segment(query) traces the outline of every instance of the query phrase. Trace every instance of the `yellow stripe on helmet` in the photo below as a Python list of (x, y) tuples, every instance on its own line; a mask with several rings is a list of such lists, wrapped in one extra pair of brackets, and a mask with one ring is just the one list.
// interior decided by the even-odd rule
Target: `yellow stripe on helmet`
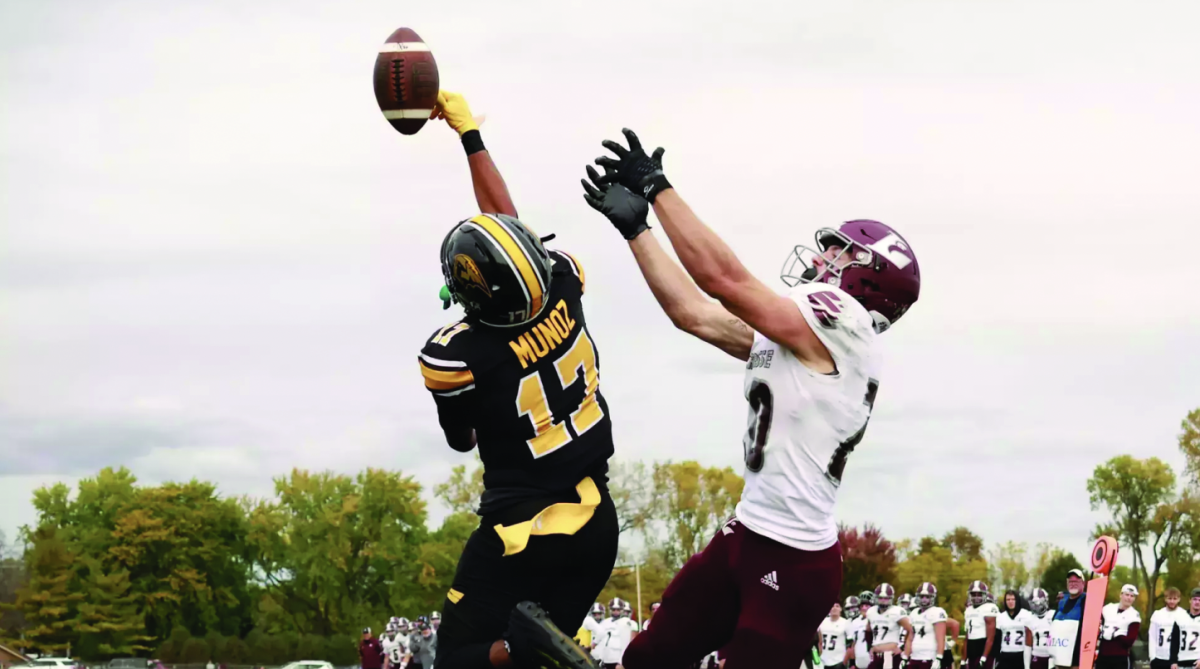
[(543, 306), (544, 292), (539, 277), (519, 243), (505, 228), (490, 217), (485, 215), (478, 215), (469, 220), (486, 231), (497, 241), (508, 257), (510, 264), (514, 267), (521, 278), (530, 297), (530, 316), (538, 314)]

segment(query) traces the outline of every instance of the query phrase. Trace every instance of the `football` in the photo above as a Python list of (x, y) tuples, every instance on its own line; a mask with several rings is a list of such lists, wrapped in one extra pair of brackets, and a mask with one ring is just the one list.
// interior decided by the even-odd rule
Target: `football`
[(393, 32), (379, 50), (374, 69), (374, 88), (377, 101), (385, 119), (400, 133), (410, 135), (417, 133), (427, 121), (435, 108), (439, 87), (439, 76), (435, 59), (429, 48), (415, 31), (402, 27)]

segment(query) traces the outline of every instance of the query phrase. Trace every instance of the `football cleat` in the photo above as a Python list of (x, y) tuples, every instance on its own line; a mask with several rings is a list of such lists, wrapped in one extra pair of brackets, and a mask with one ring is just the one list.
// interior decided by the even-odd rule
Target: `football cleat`
[(512, 610), (504, 640), (510, 656), (517, 666), (530, 669), (598, 669), (599, 663), (572, 638), (555, 626), (542, 608), (535, 603), (526, 601), (520, 603)]

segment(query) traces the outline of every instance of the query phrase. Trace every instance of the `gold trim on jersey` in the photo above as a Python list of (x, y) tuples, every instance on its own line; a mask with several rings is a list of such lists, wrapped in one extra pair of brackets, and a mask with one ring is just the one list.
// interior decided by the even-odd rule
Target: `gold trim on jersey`
[(469, 219), (485, 231), (498, 242), (511, 264), (517, 271), (517, 275), (521, 279), (530, 298), (530, 314), (534, 315), (540, 312), (545, 298), (544, 289), (540, 276), (534, 269), (532, 263), (518, 241), (509, 231), (507, 227), (489, 216), (482, 214)]
[(464, 595), (463, 593), (451, 587), (447, 594), (447, 598), (452, 604), (456, 604), (463, 599)]
[(586, 284), (585, 274), (581, 264), (574, 257), (574, 256), (564, 251), (556, 249), (556, 251), (566, 257), (571, 264), (573, 269), (579, 280), (581, 285), (581, 294), (585, 292)]
[(587, 524), (601, 500), (597, 486), (591, 478), (587, 476), (575, 488), (580, 497), (580, 503), (557, 503), (545, 508), (530, 520), (508, 526), (497, 524), (494, 529), (505, 544), (505, 556), (513, 555), (523, 551), (527, 546), (530, 536), (539, 536), (555, 534), (573, 535)]
[(451, 390), (474, 383), (473, 373), (469, 370), (445, 371), (429, 366), (424, 360), (418, 359), (419, 366), (427, 388), (433, 390)]

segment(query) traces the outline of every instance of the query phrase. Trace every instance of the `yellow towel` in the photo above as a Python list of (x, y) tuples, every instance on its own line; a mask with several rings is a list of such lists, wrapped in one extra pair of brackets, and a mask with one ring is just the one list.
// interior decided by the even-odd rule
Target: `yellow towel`
[(541, 535), (560, 534), (573, 535), (589, 521), (600, 501), (599, 489), (591, 478), (587, 477), (575, 487), (581, 501), (577, 503), (557, 503), (545, 508), (530, 520), (508, 526), (498, 524), (493, 527), (505, 545), (505, 556), (517, 554), (525, 549), (531, 535)]

